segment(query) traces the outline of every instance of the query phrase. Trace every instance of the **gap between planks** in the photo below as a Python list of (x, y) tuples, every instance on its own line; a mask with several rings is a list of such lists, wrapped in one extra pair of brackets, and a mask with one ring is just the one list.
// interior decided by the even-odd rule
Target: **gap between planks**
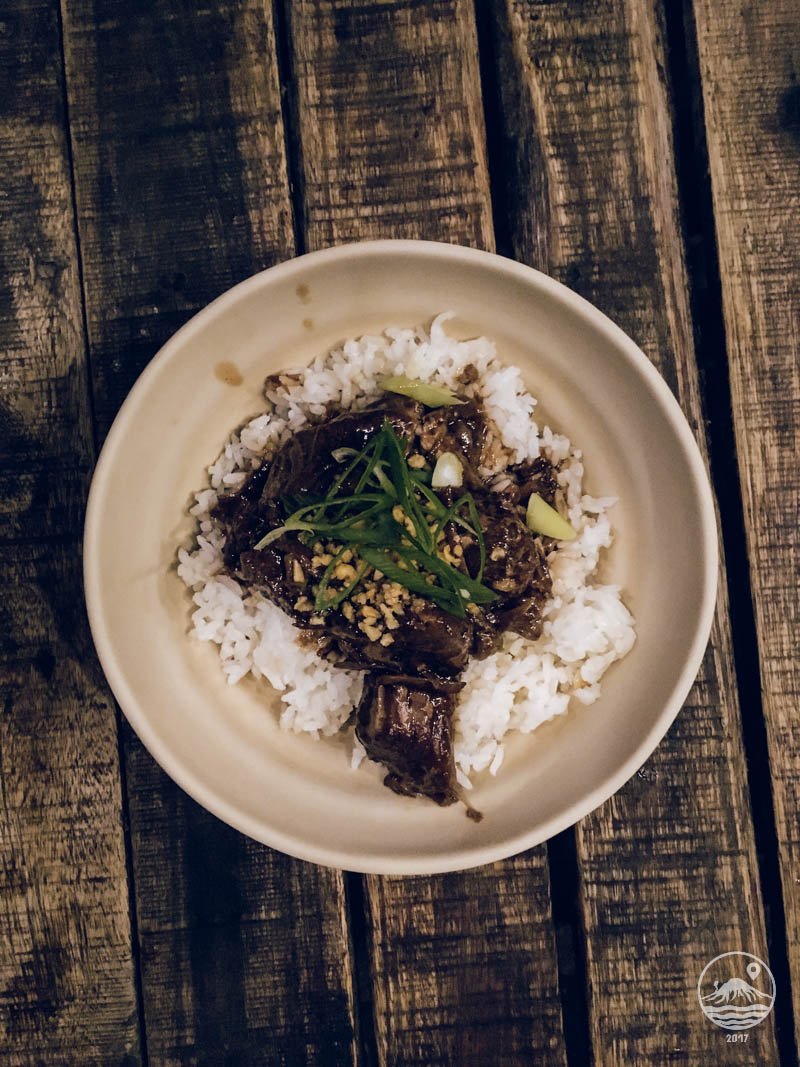
[[(764, 911), (770, 966), (779, 990), (790, 990), (791, 982), (774, 804), (764, 708), (761, 696), (762, 680), (736, 441), (733, 420), (729, 362), (722, 299), (722, 291), (694, 15), (691, 0), (683, 0), (681, 5), (664, 4), (669, 87), (673, 108), (676, 170), (687, 260), (689, 292), (712, 478), (718, 503), (725, 556), (733, 650), (740, 707), (748, 787)], [(780, 1062), (798, 1063), (791, 997), (778, 995), (774, 1009)]]

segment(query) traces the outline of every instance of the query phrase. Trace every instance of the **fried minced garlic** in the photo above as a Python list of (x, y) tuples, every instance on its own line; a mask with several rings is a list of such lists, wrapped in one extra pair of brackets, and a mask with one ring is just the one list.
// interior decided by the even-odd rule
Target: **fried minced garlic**
[(461, 561), (461, 558), (457, 556), (449, 544), (445, 543), (438, 554), (445, 562), (457, 569)]
[[(425, 603), (399, 582), (390, 580), (379, 570), (370, 568), (356, 585), (356, 580), (363, 566), (357, 551), (334, 542), (316, 541), (312, 547), (311, 571), (309, 595), (300, 597), (294, 604), (295, 610), (307, 616), (311, 625), (320, 626), (324, 615), (315, 609), (315, 597), (321, 592), (320, 579), (331, 563), (337, 561), (325, 580), (321, 600), (340, 598), (335, 607), (348, 622), (357, 626), (371, 642), (379, 642), (386, 647), (393, 643), (392, 631), (396, 631), (405, 612), (404, 605), (416, 604), (418, 611)], [(451, 533), (449, 538), (443, 538), (438, 547), (437, 555), (453, 569), (467, 571), (460, 535)], [(413, 526), (400, 505), (394, 505), (395, 518), (408, 528)], [(408, 563), (399, 557), (396, 562), (399, 567), (408, 570)], [(465, 606), (472, 615), (480, 610), (472, 603)], [(424, 577), (432, 586), (437, 580), (432, 573)], [(342, 597), (350, 584), (353, 590)]]
[(358, 622), (358, 627), (367, 637), (372, 642), (378, 641), (382, 635), (382, 629), (372, 625), (366, 621)]
[[(338, 609), (347, 621), (357, 626), (370, 641), (381, 641), (385, 647), (395, 640), (388, 632), (400, 628), (398, 618), (404, 615), (403, 604), (409, 602), (411, 594), (402, 584), (388, 580), (382, 572), (371, 568), (350, 594), (338, 604)], [(332, 542), (318, 542), (313, 545), (311, 590), (309, 596), (301, 596), (294, 604), (294, 610), (309, 617), (310, 625), (319, 626), (324, 616), (315, 612), (314, 599), (320, 590), (321, 574), (338, 555), (338, 561), (329, 576), (323, 597), (335, 598), (356, 580), (361, 565), (357, 551)]]

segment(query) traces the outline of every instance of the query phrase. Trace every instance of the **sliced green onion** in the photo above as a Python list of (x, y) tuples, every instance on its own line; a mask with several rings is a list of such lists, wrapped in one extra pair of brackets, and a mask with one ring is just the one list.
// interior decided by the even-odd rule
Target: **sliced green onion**
[[(411, 471), (410, 476), (417, 490), (424, 498), (426, 506), (430, 508), (436, 516), (442, 516), (447, 513), (447, 509), (436, 494), (429, 488), (430, 474), (426, 472)], [(420, 477), (421, 473), (425, 473), (426, 476)]]
[(285, 534), (295, 528), (287, 525), (283, 525), (273, 529), (253, 546), (253, 551), (261, 551), (271, 543)]
[(534, 532), (559, 540), (572, 541), (577, 535), (573, 527), (553, 508), (549, 505), (536, 493), (532, 493), (528, 502), (526, 516), (527, 526)]
[(315, 534), (330, 540), (351, 544), (363, 543), (386, 546), (394, 544), (398, 539), (399, 535), (397, 526), (390, 514), (392, 501), (386, 497), (385, 503), (355, 514), (344, 521), (327, 523), (313, 522), (312, 526)]
[(429, 486), (431, 481), (431, 471), (424, 469), (410, 469), (410, 476), (417, 485)]
[[(455, 589), (466, 589), (471, 599), (478, 604), (484, 604), (489, 603), (497, 599), (497, 594), (490, 589), (461, 571), (454, 568), (436, 556), (427, 556), (419, 561), (431, 572)], [(413, 549), (409, 550), (400, 548), (395, 550), (402, 558), (415, 558)]]
[(370, 450), (370, 444), (360, 452), (355, 453), (349, 464), (345, 468), (336, 478), (327, 492), (326, 497), (329, 500), (334, 497), (349, 476), (365, 458)]
[(462, 524), (471, 532), (474, 533), (478, 543), (479, 551), (479, 567), (476, 579), (478, 582), (482, 582), (486, 563), (486, 558), (485, 543), (477, 509), (472, 496), (468, 494), (466, 499), (472, 527), (465, 523)]
[[(454, 615), (464, 618), (466, 601), (484, 605), (496, 599), (496, 594), (481, 583), (485, 561), (485, 548), (475, 502), (468, 492), (448, 508), (427, 483), (430, 474), (408, 468), (404, 443), (387, 420), (361, 451), (345, 447), (333, 451), (332, 458), (344, 466), (323, 498), (314, 500), (307, 492), (283, 500), (284, 513), (293, 509), (281, 525), (267, 533), (254, 547), (260, 550), (284, 535), (294, 532), (309, 543), (319, 537), (342, 545), (320, 579), (315, 598), (317, 611), (329, 611), (351, 595), (371, 566)], [(437, 541), (449, 521), (464, 528), (477, 539), (480, 552), (480, 565), (476, 579), (438, 557)], [(330, 583), (336, 567), (349, 545), (357, 559), (355, 579), (331, 595)], [(413, 535), (391, 514), (398, 503), (413, 526)], [(457, 456), (450, 454), (461, 472), (462, 466)]]
[(415, 492), (415, 483), (412, 481), (402, 448), (401, 442), (388, 422), (384, 422), (383, 428), (388, 446), (388, 457), (393, 483), (397, 489), (399, 502), (414, 525), (417, 540), (428, 553), (434, 550), (434, 543), (421, 506), (417, 500)]
[(464, 404), (465, 401), (459, 398), (447, 387), (429, 384), (418, 379), (413, 379), (401, 375), (388, 378), (379, 383), (384, 390), (393, 393), (406, 396), (418, 401), (428, 407), (452, 406)]
[(380, 461), (376, 463), (372, 472), (372, 476), (384, 491), (394, 500), (398, 497), (393, 484), (384, 471), (385, 461)]
[(348, 457), (359, 455), (358, 451), (350, 447), (344, 446), (333, 450), (331, 454), (337, 463), (343, 463)]
[(254, 550), (259, 551), (266, 547), (286, 533), (298, 531), (303, 531), (314, 532), (315, 527), (310, 524), (299, 521), (293, 521), (294, 517), (290, 517), (285, 524), (273, 529), (253, 546)]
[(449, 452), (443, 452), (438, 458), (434, 468), (431, 482), (432, 488), (439, 488), (460, 487), (463, 482), (463, 466), (461, 461), (455, 453)]
[(367, 484), (376, 466), (380, 461), (383, 453), (386, 435), (383, 427), (372, 439), (365, 450), (369, 454), (367, 459), (365, 468), (360, 477), (356, 486), (356, 492), (362, 491)]
[(464, 605), (453, 594), (450, 588), (434, 585), (428, 582), (424, 573), (412, 568), (402, 568), (387, 551), (365, 548), (360, 553), (361, 557), (391, 580), (416, 593), (432, 600), (445, 610), (460, 617), (465, 615)]

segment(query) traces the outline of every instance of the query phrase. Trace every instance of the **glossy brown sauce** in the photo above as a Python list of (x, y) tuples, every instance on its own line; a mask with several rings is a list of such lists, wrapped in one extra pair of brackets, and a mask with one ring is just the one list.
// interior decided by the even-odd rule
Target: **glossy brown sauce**
[(238, 386), (242, 384), (243, 380), (242, 374), (234, 363), (229, 361), (222, 361), (217, 363), (214, 369), (214, 374), (217, 379), (230, 386)]
[(310, 304), (311, 298), (309, 286), (303, 283), (296, 287), (296, 294), (302, 304)]
[[(309, 636), (305, 639), (336, 666), (365, 671), (364, 693), (355, 712), (356, 734), (370, 759), (385, 766), (384, 785), (402, 795), (422, 795), (443, 806), (462, 800), (470, 820), (480, 820), (456, 782), (452, 738), (452, 719), (463, 673), (471, 656), (482, 658), (493, 653), (506, 629), (534, 641), (542, 633), (543, 607), (553, 590), (544, 547), (523, 521), (524, 503), (535, 490), (549, 504), (557, 494), (556, 471), (545, 458), (507, 468), (508, 485), (502, 494), (492, 489), (479, 474), (489, 428), (480, 403), (463, 397), (461, 405), (427, 409), (410, 398), (389, 394), (365, 410), (333, 413), (325, 420), (299, 429), (237, 491), (219, 496), (214, 513), (225, 535), (225, 565), (229, 575), (278, 605)], [(406, 595), (397, 619), (388, 604), (384, 613), (379, 579), (371, 579), (370, 592), (387, 623), (394, 621), (387, 643), (381, 622), (369, 626), (357, 619), (353, 600), (349, 614), (333, 605), (317, 626), (308, 618), (320, 586), (323, 562), (308, 543), (280, 533), (288, 501), (305, 492), (320, 496), (331, 489), (337, 448), (358, 452), (378, 434), (390, 433), (401, 454), (419, 453), (430, 470), (438, 451), (454, 451), (461, 458), (464, 480), (482, 537), (481, 549), (473, 525), (466, 532), (449, 521), (442, 528), (446, 546), (464, 562), (455, 564), (473, 577), (481, 566), (483, 601), (457, 613), (427, 597)], [(450, 510), (461, 494), (453, 488), (438, 491), (439, 504)], [(257, 549), (265, 530), (278, 530), (279, 538)]]

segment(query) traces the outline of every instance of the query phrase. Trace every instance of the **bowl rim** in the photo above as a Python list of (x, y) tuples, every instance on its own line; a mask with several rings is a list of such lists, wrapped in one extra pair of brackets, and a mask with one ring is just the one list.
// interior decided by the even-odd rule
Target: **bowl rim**
[[(342, 244), (292, 258), (260, 271), (230, 288), (192, 316), (155, 354), (127, 394), (105, 439), (94, 471), (86, 508), (83, 543), (83, 577), (88, 619), (98, 657), (116, 700), (138, 737), (159, 765), (194, 800), (229, 825), (260, 842), (296, 858), (329, 867), (369, 874), (413, 876), (468, 869), (514, 856), (545, 841), (584, 818), (617, 792), (651, 755), (675, 719), (698, 674), (712, 629), (717, 595), (719, 549), (714, 498), (702, 453), (682, 410), (663, 377), (635, 342), (597, 307), (549, 275), (498, 254), (456, 244), (408, 239), (384, 239)], [(649, 384), (685, 456), (699, 503), (700, 548), (705, 558), (702, 588), (691, 647), (670, 694), (641, 742), (616, 770), (582, 798), (536, 827), (492, 845), (461, 847), (416, 860), (386, 855), (370, 859), (355, 851), (314, 845), (278, 830), (243, 811), (205, 785), (202, 779), (182, 765), (161, 741), (128, 682), (118, 660), (103, 612), (100, 575), (94, 564), (102, 527), (102, 503), (116, 456), (143, 393), (166, 362), (209, 323), (251, 291), (260, 289), (266, 278), (289, 280), (314, 265), (373, 256), (421, 256), (444, 263), (469, 262), (535, 286), (575, 314), (613, 345), (624, 360)]]

